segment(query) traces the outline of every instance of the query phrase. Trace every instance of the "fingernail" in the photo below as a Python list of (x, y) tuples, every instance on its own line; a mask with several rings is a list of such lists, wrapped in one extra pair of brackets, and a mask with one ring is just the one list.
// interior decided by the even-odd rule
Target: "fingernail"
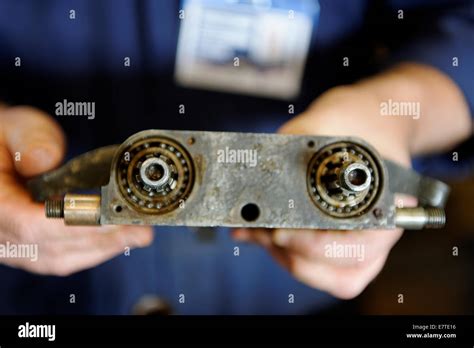
[(139, 247), (144, 247), (148, 246), (152, 243), (153, 239), (153, 234), (150, 234), (149, 231), (144, 231), (140, 233), (136, 233), (135, 236), (136, 246)]
[(248, 230), (244, 229), (237, 229), (232, 232), (232, 236), (234, 240), (239, 241), (248, 241), (249, 237), (248, 232)]
[(289, 243), (291, 238), (292, 238), (292, 232), (288, 230), (276, 230), (273, 235), (273, 242), (277, 245), (281, 247), (285, 247), (288, 246)]

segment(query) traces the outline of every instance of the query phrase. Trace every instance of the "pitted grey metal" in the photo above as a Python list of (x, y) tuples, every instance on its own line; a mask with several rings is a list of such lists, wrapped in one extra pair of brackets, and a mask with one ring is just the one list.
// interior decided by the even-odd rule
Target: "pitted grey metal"
[[(133, 135), (122, 144), (99, 149), (83, 155), (67, 163), (64, 167), (35, 179), (28, 184), (37, 199), (42, 200), (63, 193), (85, 188), (100, 187), (100, 224), (179, 225), (202, 227), (215, 226), (342, 230), (365, 229), (394, 229), (398, 220), (408, 226), (423, 227), (428, 220), (419, 218), (421, 211), (413, 215), (413, 224), (407, 211), (403, 211), (403, 219), (396, 220), (397, 209), (394, 204), (394, 193), (407, 193), (417, 197), (421, 206), (434, 207), (443, 207), (449, 192), (448, 186), (439, 181), (421, 176), (390, 161), (382, 159), (374, 148), (361, 139), (350, 137), (333, 137), (246, 133), (157, 130), (146, 130)], [(334, 215), (315, 204), (317, 193), (312, 192), (308, 177), (315, 174), (307, 168), (312, 158), (334, 144), (353, 144), (363, 149), (370, 161), (354, 152), (348, 157), (361, 158), (355, 165), (342, 167), (354, 170), (361, 168), (364, 179), (351, 191), (352, 184), (339, 188), (346, 204), (351, 202), (351, 194), (357, 195), (364, 190), (371, 190), (371, 200), (366, 210), (357, 215), (348, 217)], [(144, 170), (141, 166), (165, 161), (174, 168), (173, 172), (175, 185), (167, 190), (159, 191), (142, 178)], [(172, 199), (174, 190), (180, 190), (181, 183), (188, 190), (182, 201), (176, 202), (175, 209), (161, 213), (149, 213), (159, 211), (155, 205), (158, 199), (164, 199), (159, 194)], [(124, 161), (123, 156), (134, 146), (135, 156), (143, 156)], [(325, 163), (330, 166), (327, 176), (339, 173), (335, 163)], [(75, 194), (69, 194), (67, 200), (75, 199)], [(179, 151), (173, 147), (172, 143), (179, 144)], [(182, 169), (180, 160), (187, 164)], [(67, 203), (58, 206), (68, 207)]]

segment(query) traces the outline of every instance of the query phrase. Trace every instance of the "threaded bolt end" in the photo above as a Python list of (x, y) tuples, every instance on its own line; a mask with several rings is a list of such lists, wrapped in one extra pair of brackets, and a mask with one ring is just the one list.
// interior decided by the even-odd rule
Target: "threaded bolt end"
[(64, 200), (62, 199), (52, 199), (50, 200), (46, 200), (45, 205), (45, 214), (47, 218), (54, 218), (58, 219), (60, 218), (64, 218)]
[(425, 208), (426, 213), (427, 217), (427, 222), (425, 226), (426, 228), (430, 228), (434, 229), (438, 228), (442, 228), (445, 226), (446, 222), (446, 217), (444, 209), (438, 208)]

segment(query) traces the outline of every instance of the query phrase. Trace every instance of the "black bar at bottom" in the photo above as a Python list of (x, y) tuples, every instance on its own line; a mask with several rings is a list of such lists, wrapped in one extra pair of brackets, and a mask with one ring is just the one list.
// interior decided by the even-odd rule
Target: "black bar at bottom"
[[(152, 316), (147, 317), (137, 316), (0, 316), (0, 348), (6, 348), (15, 346), (84, 345), (98, 344), (103, 345), (129, 345), (135, 347), (145, 344), (175, 343), (193, 345), (198, 343), (213, 344), (249, 344), (280, 344), (291, 346), (304, 343), (321, 344), (342, 344), (346, 345), (363, 344), (399, 344), (435, 346), (439, 345), (450, 346), (463, 345), (472, 347), (474, 343), (474, 317), (468, 316), (288, 316)], [(54, 342), (52, 338), (52, 327), (43, 325), (54, 325)], [(30, 337), (40, 335), (44, 337)]]

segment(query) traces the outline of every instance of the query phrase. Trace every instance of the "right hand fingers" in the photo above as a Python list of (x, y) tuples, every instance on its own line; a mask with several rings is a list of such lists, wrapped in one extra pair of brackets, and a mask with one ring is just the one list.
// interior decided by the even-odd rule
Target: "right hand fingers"
[(39, 110), (31, 107), (21, 106), (16, 107), (6, 108), (0, 110), (0, 171), (10, 173), (14, 170), (23, 176), (27, 177), (39, 174), (52, 169), (60, 163), (64, 155), (65, 147), (65, 139), (62, 131), (60, 127), (51, 117)]
[(149, 246), (153, 240), (153, 231), (151, 227), (145, 226), (141, 227), (137, 226), (109, 226), (97, 228), (97, 231), (91, 231), (81, 227), (76, 227), (77, 231), (71, 231), (71, 234), (77, 234), (71, 238), (69, 243), (62, 243), (66, 250), (70, 250), (62, 261), (63, 265), (63, 270), (59, 269), (59, 275), (66, 275), (84, 269), (90, 268), (106, 261), (120, 254), (125, 254), (135, 248), (140, 248)]
[(66, 227), (62, 221), (47, 220), (44, 216), (44, 209), (42, 205), (33, 203), (29, 195), (16, 179), (16, 173), (26, 177), (36, 175), (53, 168), (59, 164), (63, 157), (65, 144), (64, 137), (61, 129), (51, 117), (36, 109), (28, 107), (15, 107), (9, 108), (1, 106), (0, 111), (0, 243), (38, 245), (38, 260), (33, 262), (28, 258), (2, 258), (0, 262), (37, 273), (55, 275), (67, 275), (97, 265), (130, 248), (146, 246), (152, 242), (152, 230), (148, 227)]
[(0, 243), (8, 243), (18, 245), (37, 245), (38, 249), (37, 260), (32, 261), (31, 258), (5, 258), (0, 261), (8, 265), (41, 274), (64, 276), (95, 266), (130, 249), (147, 246), (153, 241), (153, 233), (151, 227), (127, 226), (79, 227), (65, 226), (62, 220), (45, 220), (43, 208), (38, 204), (30, 203), (19, 210), (14, 214), (10, 214), (11, 209), (18, 208), (8, 204), (0, 207), (0, 216), (10, 215), (10, 220), (0, 219)]

